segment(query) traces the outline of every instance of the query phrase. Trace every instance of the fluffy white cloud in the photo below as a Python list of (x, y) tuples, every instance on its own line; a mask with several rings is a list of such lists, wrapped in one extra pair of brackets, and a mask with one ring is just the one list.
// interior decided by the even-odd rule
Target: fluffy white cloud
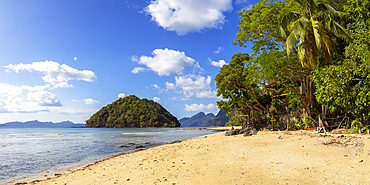
[(50, 88), (50, 84), (46, 84), (45, 86), (38, 86), (36, 85), (33, 87), (26, 85), (22, 85), (21, 88), (26, 90), (29, 91), (41, 91), (47, 88)]
[[(185, 67), (189, 67), (191, 66), (202, 70), (199, 65), (194, 59), (189, 57), (185, 55), (185, 52), (183, 52), (172, 50), (166, 48), (164, 49), (155, 49), (152, 53), (153, 57), (143, 56), (141, 56), (138, 62), (140, 64), (145, 65), (151, 70), (155, 72), (160, 76), (168, 76), (173, 73), (176, 74), (182, 74), (185, 68)], [(143, 70), (139, 67), (136, 68), (131, 71), (139, 72)]]
[(140, 72), (146, 71), (145, 70), (145, 68), (141, 67), (135, 67), (132, 71), (131, 69), (131, 73), (136, 74)]
[(175, 90), (176, 89), (176, 85), (174, 83), (166, 82), (165, 84), (167, 89), (170, 90)]
[(161, 102), (161, 98), (157, 97), (154, 97), (153, 100), (155, 102)]
[(207, 105), (201, 104), (193, 104), (189, 105), (185, 104), (185, 111), (189, 112), (196, 111), (212, 111), (217, 110), (217, 106), (215, 106), (215, 105), (211, 103)]
[(49, 111), (48, 107), (57, 106), (61, 106), (61, 102), (56, 96), (56, 95), (49, 92), (42, 90), (46, 87), (42, 86), (29, 87), (25, 85), (20, 87), (8, 84), (0, 83), (0, 113), (16, 113), (14, 112), (22, 113), (31, 113), (43, 111)]
[(0, 108), (3, 112), (14, 113), (29, 113), (44, 112), (48, 112), (49, 110), (47, 106), (42, 106), (38, 103), (40, 102), (30, 101), (24, 101), (24, 98), (22, 97), (12, 97), (10, 98), (9, 98), (4, 102), (3, 107)]
[(22, 94), (22, 92), (23, 92), (21, 87), (16, 86), (8, 84), (0, 83), (0, 98), (3, 97), (15, 97)]
[(34, 71), (40, 72), (44, 74), (42, 78), (45, 82), (50, 83), (54, 88), (59, 87), (72, 87), (72, 85), (68, 84), (68, 80), (81, 80), (89, 82), (94, 82), (97, 78), (93, 72), (89, 70), (78, 70), (68, 66), (64, 64), (60, 65), (59, 63), (51, 61), (46, 61), (44, 62), (34, 62), (31, 64), (24, 64), (22, 63), (14, 65), (12, 64), (2, 67), (7, 68), (6, 72), (13, 70), (17, 73), (21, 70), (26, 70), (31, 72)]
[(83, 102), (88, 105), (99, 104), (99, 102), (93, 99), (89, 98), (88, 99), (84, 99)]
[(28, 92), (27, 95), (27, 100), (33, 101), (37, 101), (39, 106), (61, 106), (61, 102), (60, 101), (56, 96), (56, 95), (46, 91), (42, 90), (43, 91)]
[(124, 93), (119, 93), (118, 96), (118, 98), (122, 98), (126, 96), (125, 95)]
[(221, 69), (222, 66), (228, 64), (223, 60), (219, 60), (218, 62), (216, 61), (212, 61), (209, 57), (208, 59), (211, 64), (212, 65), (216, 67), (220, 67)]
[(179, 35), (184, 35), (190, 32), (199, 32), (205, 29), (221, 29), (226, 21), (225, 17), (222, 13), (230, 11), (233, 9), (232, 4), (232, 0), (185, 0), (153, 0), (149, 6), (145, 8), (146, 13), (150, 14), (152, 16), (152, 20), (156, 22), (160, 26), (167, 30), (171, 31), (175, 31)]
[(198, 98), (217, 98), (216, 93), (216, 91), (212, 91), (210, 84), (211, 84), (212, 80), (211, 76), (203, 77), (205, 76), (195, 75), (184, 75), (186, 76), (181, 76), (175, 77), (175, 84), (173, 83), (166, 82), (167, 91), (168, 90), (173, 90), (174, 92), (184, 94), (185, 98), (189, 98), (193, 96), (197, 97)]

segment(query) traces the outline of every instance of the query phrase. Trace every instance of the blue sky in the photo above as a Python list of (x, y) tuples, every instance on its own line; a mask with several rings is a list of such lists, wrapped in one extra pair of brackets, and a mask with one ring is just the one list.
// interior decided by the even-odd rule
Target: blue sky
[(221, 66), (229, 62), (233, 54), (240, 52), (250, 53), (250, 47), (242, 48), (231, 44), (236, 37), (239, 20), (238, 12), (243, 8), (250, 8), (254, 2), (243, 0), (158, 0), (154, 1), (124, 0), (19, 0), (15, 1), (0, 1), (0, 122), (37, 120), (58, 122), (68, 120), (78, 123), (82, 123), (98, 110), (121, 97), (133, 94), (141, 98), (151, 99), (159, 103), (179, 119), (193, 115), (200, 111), (218, 113), (216, 103), (219, 99), (216, 95), (215, 77), (219, 71)]

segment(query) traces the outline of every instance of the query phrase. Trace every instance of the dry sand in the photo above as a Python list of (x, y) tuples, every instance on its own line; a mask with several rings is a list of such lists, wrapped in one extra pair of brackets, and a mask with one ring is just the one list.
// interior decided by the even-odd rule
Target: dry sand
[(350, 136), (340, 137), (340, 135), (321, 137), (316, 132), (297, 131), (295, 132), (259, 132), (254, 136), (245, 137), (241, 135), (225, 137), (223, 132), (195, 138), (178, 143), (165, 145), (115, 157), (102, 161), (68, 172), (32, 182), (27, 184), (59, 184), (75, 185), (92, 184), (96, 185), (131, 184), (135, 185), (144, 184), (168, 184), (172, 185), (189, 184), (205, 184), (209, 185), (224, 184), (352, 184), (370, 184), (370, 136)]

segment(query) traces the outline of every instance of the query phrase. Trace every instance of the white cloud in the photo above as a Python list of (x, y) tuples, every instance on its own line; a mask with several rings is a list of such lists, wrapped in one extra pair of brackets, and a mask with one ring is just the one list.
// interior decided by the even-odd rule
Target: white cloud
[(3, 67), (8, 69), (5, 71), (9, 72), (13, 69), (17, 74), (21, 70), (26, 70), (31, 72), (35, 71), (45, 74), (42, 78), (45, 82), (50, 83), (54, 88), (59, 87), (72, 87), (72, 85), (68, 84), (68, 80), (81, 80), (89, 82), (94, 82), (97, 78), (93, 72), (89, 70), (83, 70), (81, 71), (70, 67), (64, 64), (60, 65), (59, 63), (51, 61), (47, 61), (43, 62), (34, 62), (31, 64), (25, 64), (21, 63), (15, 65), (11, 64)]
[(76, 57), (74, 57), (74, 61), (78, 60), (78, 58)]
[(131, 57), (131, 61), (136, 62), (138, 62), (139, 61), (138, 56), (132, 55)]
[(185, 55), (185, 52), (183, 52), (172, 50), (166, 48), (164, 49), (155, 49), (152, 53), (153, 57), (143, 56), (141, 56), (138, 62), (140, 64), (145, 65), (151, 70), (155, 72), (160, 76), (168, 76), (173, 73), (176, 74), (182, 74), (185, 68), (185, 67), (189, 67), (191, 66), (195, 68), (195, 69), (199, 68), (198, 69), (202, 70), (199, 65), (194, 59), (189, 57)]
[(214, 52), (215, 54), (219, 54), (223, 49), (222, 47), (217, 47), (219, 48), (215, 51)]
[(156, 84), (152, 84), (154, 85), (150, 85), (157, 89), (162, 89)]
[(176, 85), (174, 83), (166, 82), (165, 84), (167, 89), (170, 90), (175, 90), (176, 89)]
[(222, 66), (228, 64), (223, 60), (219, 60), (218, 62), (216, 61), (212, 61), (209, 57), (208, 60), (211, 64), (212, 65), (216, 67), (220, 67), (221, 69)]
[(157, 97), (154, 97), (153, 100), (155, 102), (161, 102), (161, 98)]
[(211, 76), (203, 77), (205, 76), (195, 75), (184, 75), (186, 76), (181, 76), (175, 77), (175, 84), (167, 82), (166, 83), (167, 90), (173, 90), (174, 92), (183, 94), (185, 97), (185, 99), (187, 99), (193, 96), (194, 96), (198, 98), (217, 98), (216, 93), (216, 91), (212, 91), (212, 90), (210, 85), (212, 80)]
[(21, 88), (26, 90), (29, 91), (41, 91), (47, 88), (50, 88), (50, 84), (48, 84), (44, 86), (38, 86), (36, 85), (33, 87), (26, 85), (22, 85)]
[(88, 99), (84, 99), (83, 102), (88, 105), (99, 104), (99, 102), (93, 99), (89, 98)]
[(42, 90), (46, 87), (42, 86), (38, 86), (32, 87), (25, 85), (21, 86), (21, 87), (8, 84), (0, 83), (0, 113), (32, 113), (44, 111), (49, 111), (49, 107), (56, 106), (61, 106), (61, 102), (56, 96), (55, 94)]
[(189, 105), (185, 104), (185, 111), (189, 112), (198, 111), (212, 111), (217, 110), (217, 106), (215, 106), (215, 105), (211, 103), (207, 105), (201, 104), (193, 104)]
[(39, 106), (62, 106), (60, 101), (56, 96), (56, 95), (46, 91), (42, 90), (43, 91), (29, 92), (27, 94), (27, 100), (33, 101), (37, 101)]
[(146, 71), (145, 70), (145, 68), (141, 67), (135, 67), (132, 71), (131, 69), (131, 73), (136, 74), (140, 72)]
[(152, 88), (158, 89), (160, 94), (163, 92), (162, 88), (161, 88), (156, 84), (154, 84), (150, 86), (154, 87)]
[(156, 22), (160, 26), (167, 30), (171, 31), (175, 31), (179, 35), (184, 35), (190, 32), (199, 32), (205, 29), (221, 29), (223, 25), (227, 22), (223, 13), (233, 10), (232, 4), (232, 0), (185, 0), (152, 0), (150, 5), (144, 9), (146, 13), (150, 14), (152, 16), (152, 20)]
[(30, 101), (24, 101), (24, 98), (22, 97), (10, 97), (3, 103), (3, 107), (1, 107), (1, 111), (2, 110), (9, 113), (27, 113), (46, 112), (44, 111), (48, 112), (50, 110), (46, 107), (48, 106), (42, 106), (38, 103), (40, 102)]
[(22, 92), (23, 92), (21, 87), (16, 86), (8, 84), (0, 83), (0, 98), (3, 97), (15, 97), (22, 94)]
[(124, 93), (119, 93), (118, 96), (118, 98), (122, 98), (126, 96), (125, 95)]

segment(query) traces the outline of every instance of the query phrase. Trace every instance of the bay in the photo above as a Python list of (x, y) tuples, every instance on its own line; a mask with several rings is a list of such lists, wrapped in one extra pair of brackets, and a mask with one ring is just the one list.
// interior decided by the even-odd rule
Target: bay
[(148, 148), (169, 143), (175, 141), (188, 139), (204, 135), (213, 133), (213, 131), (207, 130), (195, 130), (167, 128), (0, 128), (0, 184), (4, 184), (17, 181), (40, 174), (46, 174), (60, 170), (90, 163), (117, 155), (142, 149), (140, 145), (145, 148)]

